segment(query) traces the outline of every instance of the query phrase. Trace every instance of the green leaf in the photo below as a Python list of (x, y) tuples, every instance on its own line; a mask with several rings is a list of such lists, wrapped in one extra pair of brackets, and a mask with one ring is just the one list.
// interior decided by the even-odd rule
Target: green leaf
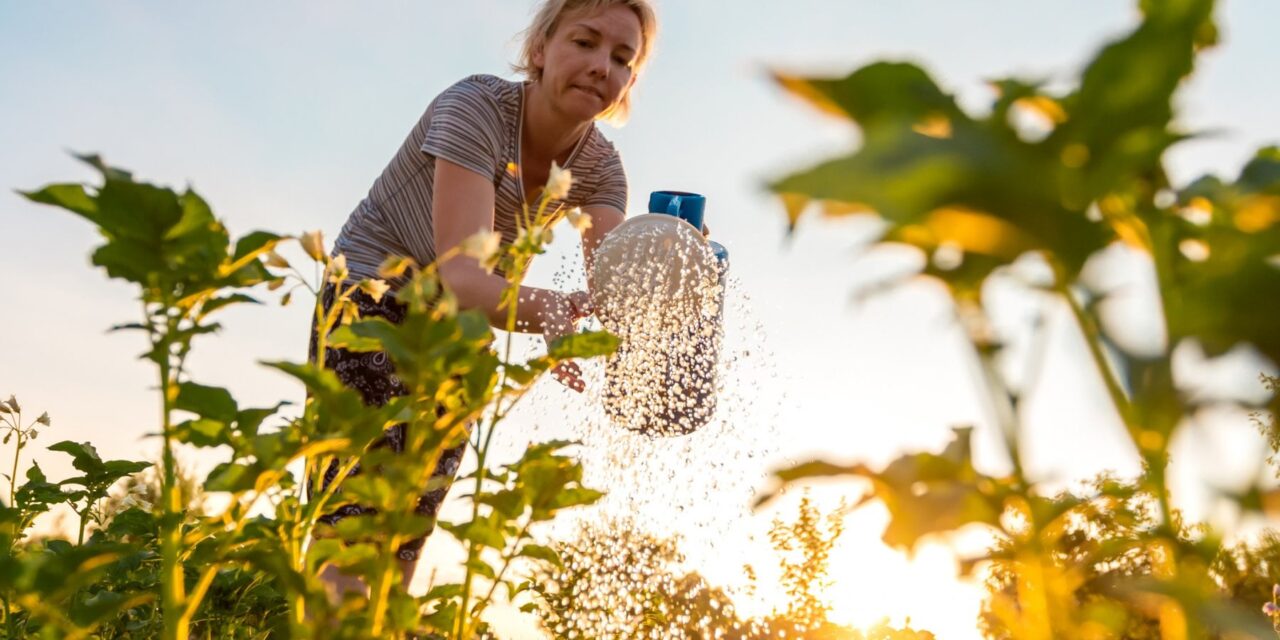
[(227, 424), (221, 421), (205, 418), (201, 418), (182, 422), (174, 427), (173, 436), (177, 441), (200, 447), (214, 447), (230, 443)]
[(82, 162), (96, 169), (107, 179), (113, 180), (132, 181), (132, 174), (128, 171), (107, 165), (99, 155), (95, 153), (80, 154), (72, 152), (71, 155)]
[(774, 79), (784, 88), (828, 113), (849, 118), (864, 126), (877, 125), (886, 120), (902, 120), (912, 123), (931, 117), (953, 118), (962, 116), (953, 99), (941, 91), (931, 77), (915, 64), (895, 62), (878, 62), (857, 70), (843, 79), (803, 78), (782, 74), (775, 74)]
[(374, 352), (382, 350), (382, 345), (378, 338), (366, 335), (359, 335), (352, 329), (352, 325), (344, 325), (333, 330), (328, 337), (328, 346), (355, 352)]
[(158, 532), (158, 521), (154, 515), (138, 507), (132, 507), (115, 515), (108, 526), (109, 533), (114, 537), (119, 537), (128, 535), (137, 536), (155, 536)]
[(204, 484), (204, 490), (211, 492), (221, 492), (240, 493), (254, 489), (257, 477), (254, 469), (247, 465), (236, 463), (221, 463), (209, 475)]
[(174, 240), (188, 236), (198, 236), (202, 234), (212, 234), (216, 235), (223, 231), (221, 225), (216, 219), (207, 203), (193, 191), (189, 190), (181, 196), (181, 217), (163, 236), (164, 241)]
[(18, 191), (19, 194), (36, 203), (45, 204), (59, 207), (80, 215), (96, 223), (97, 205), (85, 190), (84, 185), (74, 184), (51, 184), (37, 191), (30, 192)]
[(589, 358), (611, 354), (616, 351), (618, 344), (618, 339), (606, 331), (594, 331), (572, 334), (561, 338), (553, 342), (548, 349), (548, 356), (558, 359), (577, 358)]
[(282, 236), (270, 232), (258, 230), (245, 235), (237, 241), (232, 260), (237, 261), (254, 254), (261, 254), (271, 250), (282, 240)]
[(518, 551), (517, 556), (531, 558), (547, 562), (557, 567), (563, 567), (562, 561), (559, 554), (552, 548), (536, 544), (526, 544)]
[(105, 466), (98, 454), (95, 447), (89, 442), (75, 442), (67, 440), (52, 444), (47, 450), (65, 452), (73, 457), (73, 466), (88, 476), (99, 474), (105, 471)]
[(273, 407), (265, 408), (252, 408), (239, 410), (236, 415), (236, 427), (239, 432), (246, 436), (251, 437), (257, 435), (258, 430), (267, 417), (275, 414), (283, 407), (292, 403), (288, 401), (282, 401)]
[(496, 580), (496, 572), (492, 567), (481, 559), (476, 558), (465, 561), (465, 566), (473, 573), (484, 577), (490, 580)]
[(422, 598), (427, 601), (452, 599), (461, 597), (463, 590), (463, 585), (459, 584), (443, 584), (432, 587)]
[(259, 300), (248, 295), (239, 293), (235, 293), (229, 295), (213, 298), (204, 303), (201, 309), (202, 315), (208, 315), (221, 308), (229, 305), (241, 303), (262, 304)]
[(174, 405), (175, 409), (191, 412), (199, 416), (226, 423), (230, 423), (236, 419), (237, 411), (237, 405), (229, 391), (224, 388), (206, 386), (191, 382), (185, 382), (180, 384), (178, 395)]
[(499, 550), (505, 548), (506, 542), (505, 538), (502, 534), (492, 523), (482, 520), (477, 520), (457, 525), (438, 521), (439, 526), (452, 534), (461, 542), (469, 542)]

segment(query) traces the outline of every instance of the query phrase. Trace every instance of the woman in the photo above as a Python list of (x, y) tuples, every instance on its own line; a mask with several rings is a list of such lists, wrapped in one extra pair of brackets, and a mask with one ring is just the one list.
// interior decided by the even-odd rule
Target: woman
[[(498, 231), (506, 244), (516, 240), (517, 215), (525, 202), (535, 206), (555, 164), (572, 172), (574, 180), (568, 194), (552, 203), (551, 209), (579, 206), (593, 221), (581, 239), (587, 263), (603, 236), (623, 221), (627, 198), (627, 181), (619, 155), (594, 124), (595, 119), (623, 123), (630, 110), (630, 91), (651, 52), (657, 24), (648, 0), (545, 0), (527, 31), (518, 70), (528, 78), (520, 83), (485, 75), (469, 76), (445, 90), (431, 104), (365, 198), (353, 212), (335, 242), (335, 254), (345, 254), (351, 281), (378, 277), (377, 269), (388, 256), (404, 255), (426, 265), (477, 232)], [(573, 331), (575, 321), (589, 314), (586, 293), (521, 287), (517, 321), (522, 332), (541, 333), (548, 343)], [(497, 309), (505, 280), (484, 270), (474, 258), (459, 255), (439, 265), (439, 276), (455, 294), (461, 307), (483, 310), (496, 327), (506, 324), (506, 311)], [(367, 404), (381, 405), (404, 392), (385, 353), (326, 352), (326, 366), (335, 370), (344, 383), (361, 392)], [(358, 290), (353, 297), (363, 316), (381, 316), (398, 323), (405, 311), (389, 294), (377, 302)], [(364, 590), (364, 584), (329, 567), (321, 576), (337, 599), (346, 590)], [(397, 552), (406, 585), (411, 581), (424, 538), (405, 543)], [(464, 451), (462, 445), (443, 454), (434, 475), (453, 479)], [(421, 495), (416, 511), (434, 518), (448, 489), (442, 488)], [(556, 378), (575, 391), (583, 391), (580, 368), (570, 362), (556, 371)], [(357, 505), (346, 505), (321, 519), (328, 523), (369, 511)], [(387, 430), (386, 445), (402, 450), (405, 424)], [(336, 479), (337, 462), (324, 472), (320, 490)], [(332, 303), (333, 286), (325, 289), (325, 307)]]

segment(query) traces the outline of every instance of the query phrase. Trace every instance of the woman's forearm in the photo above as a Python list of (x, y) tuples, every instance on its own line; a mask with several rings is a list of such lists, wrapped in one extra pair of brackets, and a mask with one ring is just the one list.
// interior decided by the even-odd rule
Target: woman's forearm
[[(460, 256), (440, 265), (441, 280), (457, 297), (460, 309), (478, 309), (484, 313), (493, 327), (506, 330), (509, 317), (507, 308), (499, 308), (503, 292), (508, 286), (508, 282), (500, 276), (485, 272), (472, 259)], [(566, 297), (558, 291), (534, 287), (520, 286), (516, 311), (516, 331), (523, 333), (545, 333), (545, 320), (555, 314), (569, 315), (570, 311)]]

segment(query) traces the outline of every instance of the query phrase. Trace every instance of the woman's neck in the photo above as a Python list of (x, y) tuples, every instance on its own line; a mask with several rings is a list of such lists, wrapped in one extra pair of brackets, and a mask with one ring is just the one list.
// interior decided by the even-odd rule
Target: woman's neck
[(539, 82), (532, 82), (525, 85), (525, 102), (523, 118), (523, 143), (525, 152), (535, 158), (549, 162), (554, 160), (561, 164), (565, 162), (575, 146), (591, 125), (590, 121), (583, 122), (574, 120), (555, 110)]

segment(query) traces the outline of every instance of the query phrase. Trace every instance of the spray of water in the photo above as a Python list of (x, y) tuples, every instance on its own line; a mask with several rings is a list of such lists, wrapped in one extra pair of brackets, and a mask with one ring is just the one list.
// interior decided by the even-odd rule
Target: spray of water
[[(753, 549), (765, 547), (763, 526), (751, 513), (752, 498), (767, 469), (765, 460), (777, 443), (776, 418), (785, 399), (762, 326), (752, 312), (752, 302), (736, 279), (719, 271), (704, 242), (665, 242), (662, 229), (636, 232), (626, 250), (600, 253), (596, 273), (609, 272), (608, 281), (592, 282), (594, 290), (611, 287), (610, 295), (596, 297), (597, 314), (604, 326), (622, 338), (620, 352), (608, 361), (585, 363), (588, 393), (579, 396), (550, 385), (538, 387), (525, 405), (531, 440), (569, 437), (582, 443), (579, 454), (585, 468), (584, 484), (607, 492), (604, 501), (560, 520), (548, 536), (561, 540), (595, 539), (587, 555), (601, 569), (577, 597), (583, 606), (572, 609), (558, 624), (598, 637), (638, 637), (634, 621), (626, 622), (637, 608), (614, 601), (647, 598), (633, 571), (609, 564), (617, 559), (635, 556), (645, 541), (671, 541), (679, 551), (669, 559), (679, 574), (695, 573), (730, 592), (747, 585), (743, 568)], [(556, 273), (557, 284), (573, 286), (573, 265)], [(629, 535), (583, 535), (603, 528)], [(675, 594), (678, 586), (662, 583), (653, 588)], [(574, 610), (591, 620), (572, 620)]]

